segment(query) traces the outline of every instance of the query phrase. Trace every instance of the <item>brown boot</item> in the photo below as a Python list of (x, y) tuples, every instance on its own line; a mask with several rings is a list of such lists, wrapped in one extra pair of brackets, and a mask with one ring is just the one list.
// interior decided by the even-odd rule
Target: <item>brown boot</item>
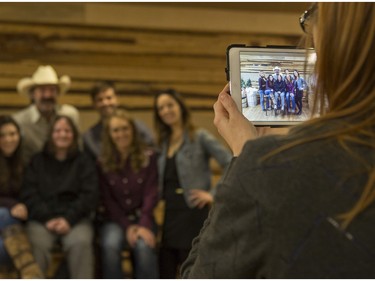
[(5, 248), (12, 260), (15, 267), (19, 273), (21, 278), (26, 279), (40, 279), (45, 277), (35, 260), (31, 250), (31, 246), (22, 225), (17, 224), (6, 227), (3, 231), (3, 239)]

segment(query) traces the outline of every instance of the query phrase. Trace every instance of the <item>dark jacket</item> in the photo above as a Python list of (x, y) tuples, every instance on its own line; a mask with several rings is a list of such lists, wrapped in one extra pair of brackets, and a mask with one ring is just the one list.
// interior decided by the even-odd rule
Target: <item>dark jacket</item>
[(258, 81), (259, 89), (260, 90), (265, 91), (266, 89), (267, 79), (263, 77), (259, 77)]
[(275, 80), (274, 84), (274, 88), (275, 92), (285, 92), (285, 88), (286, 86), (284, 81), (282, 79), (281, 81)]
[(274, 84), (275, 80), (270, 81), (268, 78), (266, 84), (266, 89), (269, 90), (274, 90)]
[[(218, 186), (214, 206), (198, 238), (193, 241), (193, 248), (182, 268), (182, 277), (187, 278), (198, 278), (202, 279), (219, 278), (235, 279), (240, 278), (296, 278), (300, 279), (307, 278), (375, 278), (375, 204), (371, 205), (356, 218), (344, 232), (338, 227), (337, 216), (350, 210), (358, 199), (368, 179), (368, 167), (375, 167), (374, 148), (357, 145), (349, 145), (355, 154), (350, 154), (334, 140), (322, 140), (306, 143), (280, 153), (264, 161), (259, 159), (272, 150), (299, 138), (293, 131), (287, 136), (270, 136), (247, 142), (240, 156), (232, 162), (222, 184)], [(317, 129), (309, 129), (305, 126), (299, 130), (301, 134), (314, 135), (323, 133)], [(338, 122), (333, 126), (342, 128), (344, 124)], [(360, 161), (361, 157), (365, 162)]]
[(69, 157), (63, 161), (58, 160), (47, 152), (43, 151), (35, 155), (27, 168), (23, 184), (21, 190), (21, 197), (27, 206), (29, 211), (29, 220), (34, 220), (43, 223), (53, 218), (60, 217), (64, 217), (72, 226), (84, 218), (88, 218), (95, 209), (97, 204), (98, 192), (98, 180), (94, 162), (86, 154), (79, 152)]

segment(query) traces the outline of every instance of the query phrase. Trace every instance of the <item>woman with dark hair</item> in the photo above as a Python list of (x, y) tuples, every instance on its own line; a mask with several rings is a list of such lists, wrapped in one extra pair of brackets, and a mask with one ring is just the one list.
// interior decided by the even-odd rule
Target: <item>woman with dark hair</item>
[(36, 261), (45, 273), (51, 260), (50, 250), (56, 241), (60, 241), (66, 257), (71, 278), (77, 279), (82, 278), (93, 278), (94, 259), (93, 254), (93, 230), (91, 222), (91, 217), (97, 203), (98, 185), (96, 170), (93, 161), (79, 149), (78, 141), (79, 135), (77, 129), (71, 119), (66, 116), (57, 116), (52, 123), (46, 144), (43, 151), (34, 155), (27, 169), (21, 191), (22, 198), (29, 210), (29, 220), (27, 226), (28, 233)]
[(276, 80), (274, 83), (274, 87), (276, 104), (274, 104), (275, 113), (278, 108), (281, 108), (281, 113), (284, 114), (285, 104), (285, 83), (283, 78), (281, 74), (279, 76), (278, 74)]
[(297, 115), (301, 115), (302, 113), (302, 104), (303, 92), (306, 86), (305, 80), (302, 77), (301, 78), (298, 70), (294, 70), (293, 72), (294, 76), (294, 80), (295, 96), (296, 103), (298, 110), (299, 111), (295, 114)]
[(296, 279), (371, 279), (375, 278), (375, 113), (375, 59), (375, 4), (370, 2), (317, 2), (300, 17), (300, 24), (305, 32), (312, 36), (317, 56), (314, 73), (316, 81), (311, 119), (290, 129), (286, 135), (270, 135), (258, 138), (256, 129), (236, 107), (232, 97), (228, 95), (229, 87), (224, 88), (214, 106), (215, 114), (214, 123), (234, 152), (235, 157), (216, 195), (215, 205), (198, 238), (194, 240), (193, 248), (182, 270), (183, 277), (204, 279), (215, 278), (239, 279), (245, 278)]
[(17, 123), (9, 116), (0, 116), (0, 235), (0, 264), (5, 265), (9, 265), (13, 264), (19, 273), (20, 278), (44, 278), (38, 265), (37, 265), (31, 252), (31, 247), (23, 227), (23, 221), (27, 220), (28, 214), (26, 206), (19, 200), (19, 196), (21, 181), (23, 177), (23, 164), (21, 154), (21, 140), (20, 129)]
[[(265, 94), (269, 96), (270, 97), (273, 104), (275, 105), (276, 103), (275, 99), (274, 86), (274, 79), (273, 75), (268, 75), (268, 77), (266, 83), (266, 87)], [(267, 109), (269, 109), (268, 107)]]
[(285, 77), (286, 101), (286, 109), (288, 113), (290, 110), (290, 102), (292, 102), (292, 108), (291, 112), (294, 113), (295, 111), (296, 104), (295, 99), (294, 83), (292, 78), (290, 74), (286, 74)]
[(124, 110), (117, 109), (105, 120), (102, 138), (102, 151), (99, 160), (99, 166), (101, 198), (101, 203), (104, 208), (104, 221), (100, 229), (100, 235), (102, 255), (101, 257), (102, 263), (103, 279), (123, 279), (121, 252), (127, 245), (131, 250), (134, 268), (134, 277), (138, 279), (155, 279), (159, 278), (156, 250), (156, 227), (153, 212), (158, 200), (158, 192), (157, 161), (156, 154), (145, 146), (141, 140), (134, 121)]
[[(264, 71), (260, 71), (259, 73), (258, 84), (258, 90), (260, 97), (260, 104), (263, 112), (264, 111), (269, 108), (269, 93), (267, 96), (266, 91), (266, 89), (267, 79), (266, 79)], [(264, 97), (266, 97), (266, 106), (265, 108), (264, 101)]]
[(224, 169), (229, 164), (231, 157), (229, 151), (210, 134), (202, 129), (196, 129), (190, 119), (190, 112), (179, 94), (173, 90), (166, 90), (156, 94), (154, 101), (154, 114), (155, 126), (161, 151), (158, 162), (159, 166), (159, 184), (165, 204), (165, 213), (160, 253), (160, 270), (161, 278), (176, 278), (179, 266), (186, 258), (189, 252), (193, 238), (197, 236), (208, 214), (210, 204), (213, 202), (213, 191), (210, 191), (211, 183), (211, 174), (209, 164), (210, 158), (215, 158)]

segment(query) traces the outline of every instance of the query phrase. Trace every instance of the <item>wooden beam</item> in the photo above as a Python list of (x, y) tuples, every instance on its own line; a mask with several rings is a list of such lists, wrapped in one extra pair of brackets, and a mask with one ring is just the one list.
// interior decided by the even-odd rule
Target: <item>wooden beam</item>
[[(183, 3), (169, 7), (165, 6), (150, 5), (146, 3), (29, 3), (1, 3), (0, 10), (0, 18), (5, 20), (42, 23), (84, 24), (94, 26), (104, 26), (134, 28), (139, 28), (182, 31), (201, 32), (211, 31), (218, 32), (238, 32), (249, 33), (302, 35), (298, 22), (298, 18), (301, 12), (295, 13), (279, 13), (276, 11), (251, 11), (211, 9), (185, 6)], [(274, 3), (276, 7), (279, 3)]]

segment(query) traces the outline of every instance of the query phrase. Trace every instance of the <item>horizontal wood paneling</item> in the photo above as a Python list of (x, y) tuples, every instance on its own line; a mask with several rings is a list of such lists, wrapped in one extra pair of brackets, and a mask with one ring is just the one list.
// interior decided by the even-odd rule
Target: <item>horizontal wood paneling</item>
[[(151, 125), (153, 96), (159, 89), (172, 88), (180, 91), (195, 114), (206, 112), (210, 119), (204, 124), (216, 134), (212, 121), (212, 106), (216, 99), (217, 95), (226, 83), (224, 70), (226, 62), (225, 53), (227, 45), (234, 43), (253, 45), (297, 45), (301, 34), (298, 24), (298, 16), (309, 3), (277, 3), (261, 5), (257, 3), (111, 3), (12, 3), (0, 3), (0, 113), (17, 111), (29, 103), (29, 99), (16, 94), (16, 84), (21, 78), (31, 76), (38, 66), (49, 64), (55, 68), (59, 75), (68, 74), (72, 80), (71, 89), (65, 96), (61, 97), (61, 101), (75, 105), (81, 110), (83, 117), (82, 123), (84, 128), (93, 123), (91, 101), (88, 93), (94, 82), (103, 79), (116, 81), (121, 103), (136, 114), (146, 114), (145, 120)], [(202, 115), (197, 119), (202, 125)]]

